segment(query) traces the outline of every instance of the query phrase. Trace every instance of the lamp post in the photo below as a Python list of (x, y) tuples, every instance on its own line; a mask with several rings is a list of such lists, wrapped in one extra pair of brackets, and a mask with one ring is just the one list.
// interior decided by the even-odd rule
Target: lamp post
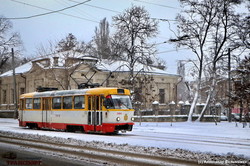
[(14, 104), (14, 119), (17, 119), (18, 117), (18, 104), (17, 97), (16, 82), (15, 69), (14, 54), (14, 50), (12, 47), (11, 52), (12, 58), (12, 62), (13, 78), (13, 92), (14, 98), (13, 96), (14, 102), (13, 100)]

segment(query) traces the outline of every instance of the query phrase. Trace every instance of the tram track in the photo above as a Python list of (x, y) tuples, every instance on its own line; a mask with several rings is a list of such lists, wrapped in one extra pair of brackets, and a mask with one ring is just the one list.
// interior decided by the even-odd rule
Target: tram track
[[(157, 133), (161, 135), (165, 135), (163, 136), (166, 137), (176, 135), (174, 136), (182, 138), (184, 137), (187, 138), (191, 138), (191, 139), (195, 138), (200, 139), (214, 139), (223, 141), (227, 140), (228, 141), (236, 142), (238, 141), (242, 142), (246, 142), (250, 143), (250, 139), (236, 138), (224, 137), (214, 136), (198, 135), (190, 134), (174, 133), (170, 133), (154, 132)], [(145, 133), (143, 132), (136, 132), (139, 133)]]
[(164, 142), (168, 141), (169, 142), (183, 143), (192, 144), (207, 145), (211, 145), (225, 147), (231, 148), (235, 147), (245, 149), (249, 149), (250, 152), (250, 140), (246, 139), (230, 139), (223, 137), (211, 137), (211, 136), (208, 138), (205, 136), (188, 135), (184, 134), (172, 134), (174, 135), (164, 133), (164, 136), (154, 136), (154, 137), (143, 135), (144, 134), (140, 135), (141, 134), (131, 136), (130, 138), (148, 140), (160, 141)]
[(93, 147), (74, 145), (64, 144), (60, 143), (56, 143), (45, 141), (27, 139), (21, 138), (17, 138), (6, 136), (0, 136), (0, 141), (3, 143), (21, 146), (26, 148), (30, 150), (35, 150), (39, 151), (52, 152), (60, 156), (65, 155), (69, 156), (83, 160), (84, 159), (93, 160), (99, 162), (105, 163), (105, 162), (109, 163), (113, 163), (115, 165), (172, 165), (198, 165), (198, 161), (180, 159), (168, 157), (164, 156), (165, 157), (159, 156), (154, 156), (146, 154), (141, 154), (129, 152), (114, 150), (97, 148)]

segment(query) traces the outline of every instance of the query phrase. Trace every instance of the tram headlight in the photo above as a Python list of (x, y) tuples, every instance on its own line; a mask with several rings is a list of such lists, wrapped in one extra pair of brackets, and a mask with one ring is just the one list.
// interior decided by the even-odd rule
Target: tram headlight
[(134, 117), (131, 117), (131, 121), (134, 121)]
[(116, 120), (119, 121), (120, 121), (120, 117), (117, 117)]

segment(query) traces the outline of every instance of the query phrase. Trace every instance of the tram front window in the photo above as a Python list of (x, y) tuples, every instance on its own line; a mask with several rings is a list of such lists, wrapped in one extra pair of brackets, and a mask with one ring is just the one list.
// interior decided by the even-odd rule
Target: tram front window
[(132, 109), (132, 106), (131, 101), (129, 97), (130, 96), (118, 95), (110, 95), (106, 97), (104, 105), (107, 107), (105, 108), (112, 109)]

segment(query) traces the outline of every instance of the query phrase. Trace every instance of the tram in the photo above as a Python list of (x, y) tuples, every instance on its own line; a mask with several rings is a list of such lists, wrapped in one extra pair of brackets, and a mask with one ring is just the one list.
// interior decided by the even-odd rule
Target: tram
[(20, 95), (19, 108), (19, 126), (32, 128), (35, 129), (51, 129), (67, 131), (80, 131), (88, 133), (94, 132), (95, 133), (117, 133), (120, 131), (132, 131), (134, 110), (133, 111), (130, 96), (130, 92), (128, 89), (110, 88), (92, 88), (90, 89), (61, 90), (28, 93)]

